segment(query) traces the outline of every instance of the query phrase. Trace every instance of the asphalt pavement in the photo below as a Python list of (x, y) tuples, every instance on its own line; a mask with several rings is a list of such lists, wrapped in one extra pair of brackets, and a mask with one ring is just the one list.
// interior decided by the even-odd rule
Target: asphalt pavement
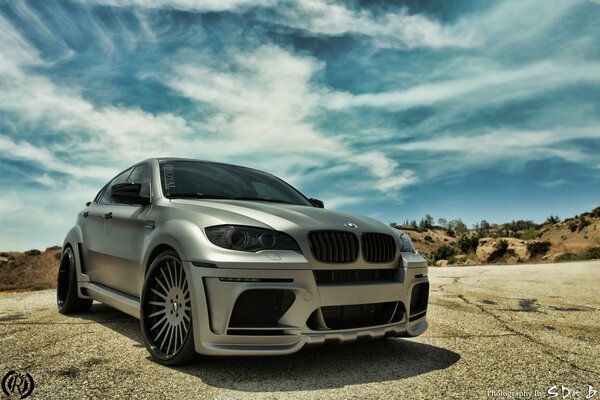
[(431, 291), (428, 315), (430, 328), (423, 336), (411, 339), (394, 339), (308, 349), (290, 356), (258, 358), (205, 358), (188, 367), (164, 367), (151, 361), (143, 344), (137, 320), (97, 302), (89, 314), (65, 317), (56, 312), (54, 290), (0, 297), (0, 376), (12, 370), (30, 373), (35, 385), (31, 398), (106, 398), (249, 399), (262, 398), (297, 399), (366, 398), (397, 399), (429, 399), (550, 398), (570, 398), (578, 390), (580, 399), (598, 390), (591, 398), (600, 400), (600, 261), (553, 264), (430, 268)]

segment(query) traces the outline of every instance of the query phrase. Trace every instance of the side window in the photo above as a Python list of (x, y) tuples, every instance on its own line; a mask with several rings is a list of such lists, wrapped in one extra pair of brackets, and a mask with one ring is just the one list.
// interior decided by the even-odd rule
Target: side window
[(126, 182), (128, 177), (132, 171), (132, 169), (128, 169), (116, 177), (108, 183), (100, 199), (99, 204), (114, 204), (111, 198), (112, 191), (112, 187), (117, 184)]
[(150, 196), (151, 169), (148, 164), (142, 164), (135, 167), (133, 171), (127, 180), (127, 183), (138, 183), (142, 184), (142, 186), (140, 194), (146, 196)]

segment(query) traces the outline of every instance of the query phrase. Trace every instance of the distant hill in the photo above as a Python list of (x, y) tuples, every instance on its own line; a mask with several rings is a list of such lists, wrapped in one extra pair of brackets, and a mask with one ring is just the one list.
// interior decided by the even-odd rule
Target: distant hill
[(454, 264), (516, 263), (548, 261), (568, 261), (600, 258), (600, 206), (592, 211), (561, 221), (556, 217), (549, 217), (544, 224), (536, 224), (531, 221), (514, 221), (503, 224), (486, 224), (484, 228), (465, 229), (460, 235), (451, 229), (435, 226), (427, 228), (421, 227), (392, 225), (407, 233), (413, 241), (417, 250), (433, 264), (441, 265)]
[(15, 292), (48, 289), (56, 287), (57, 274), (61, 250), (60, 246), (55, 246), (46, 249), (45, 251), (36, 250), (32, 250), (25, 252), (6, 252), (0, 253), (0, 291), (5, 292)]

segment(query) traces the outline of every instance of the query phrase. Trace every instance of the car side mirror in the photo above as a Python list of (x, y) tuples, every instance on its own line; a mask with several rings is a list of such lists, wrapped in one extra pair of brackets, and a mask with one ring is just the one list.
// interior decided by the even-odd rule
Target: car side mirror
[(112, 191), (111, 196), (112, 200), (118, 203), (131, 204), (135, 204), (146, 205), (150, 203), (150, 198), (147, 196), (141, 195), (142, 184), (138, 183), (123, 183), (112, 186)]
[(320, 208), (324, 208), (324, 204), (323, 201), (320, 200), (315, 198), (309, 198), (310, 201), (315, 207)]

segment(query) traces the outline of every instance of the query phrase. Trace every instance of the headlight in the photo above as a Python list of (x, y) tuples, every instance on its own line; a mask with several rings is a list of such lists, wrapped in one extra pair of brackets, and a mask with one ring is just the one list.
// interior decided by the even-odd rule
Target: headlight
[(224, 225), (205, 228), (208, 239), (217, 246), (233, 250), (254, 252), (269, 249), (276, 250), (291, 250), (300, 251), (299, 246), (293, 238), (283, 233), (271, 230), (244, 226)]
[(412, 241), (407, 234), (403, 233), (401, 233), (401, 237), (400, 238), (402, 242), (401, 252), (411, 252), (415, 253), (417, 251), (416, 250)]

